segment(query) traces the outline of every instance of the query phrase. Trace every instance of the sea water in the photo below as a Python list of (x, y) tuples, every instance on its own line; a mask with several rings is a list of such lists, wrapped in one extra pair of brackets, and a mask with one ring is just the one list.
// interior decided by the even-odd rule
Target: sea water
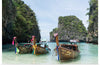
[[(2, 63), (5, 64), (98, 64), (98, 45), (88, 44), (90, 43), (86, 44), (88, 43), (77, 43), (79, 47), (80, 53), (79, 57), (76, 58), (76, 59), (64, 61), (59, 61), (57, 60), (57, 56), (55, 55), (54, 48), (56, 47), (56, 43), (54, 42), (50, 42), (46, 44), (48, 44), (48, 45), (51, 50), (48, 54), (40, 55), (25, 54), (18, 54), (16, 55), (14, 51), (6, 51), (2, 50)], [(66, 42), (61, 42), (58, 44), (69, 44)]]

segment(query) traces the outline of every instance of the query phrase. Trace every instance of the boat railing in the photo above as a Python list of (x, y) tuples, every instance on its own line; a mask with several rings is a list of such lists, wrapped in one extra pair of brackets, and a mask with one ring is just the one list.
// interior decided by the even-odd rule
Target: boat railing
[(71, 49), (75, 51), (77, 50), (78, 52), (78, 46), (76, 45), (71, 45), (61, 44), (63, 45), (59, 46), (67, 49)]
[(59, 47), (63, 49), (72, 51), (73, 49), (63, 47)]

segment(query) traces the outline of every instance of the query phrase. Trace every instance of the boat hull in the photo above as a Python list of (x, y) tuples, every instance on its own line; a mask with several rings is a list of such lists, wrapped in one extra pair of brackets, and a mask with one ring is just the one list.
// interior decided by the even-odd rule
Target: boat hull
[(33, 49), (32, 51), (32, 46), (30, 47), (20, 46), (16, 47), (19, 49), (19, 54), (23, 54), (32, 53)]
[[(32, 53), (34, 48), (33, 47), (32, 45), (27, 44), (23, 46), (19, 46), (17, 47), (19, 50), (19, 54), (25, 54)], [(38, 54), (36, 55), (40, 54), (44, 54), (49, 53), (50, 49), (46, 47), (37, 46), (35, 52), (35, 54)]]
[[(59, 59), (61, 60), (65, 60), (74, 59), (78, 57), (80, 53), (79, 51), (75, 51), (71, 49), (69, 49), (62, 47), (57, 48), (59, 49)], [(55, 48), (56, 56), (57, 54), (57, 50)]]
[(59, 49), (59, 54), (60, 60), (64, 60), (73, 59), (79, 56), (79, 52), (77, 51), (72, 50), (61, 47)]
[(36, 47), (36, 54), (45, 54), (49, 52), (50, 51), (45, 49), (47, 48), (40, 47)]

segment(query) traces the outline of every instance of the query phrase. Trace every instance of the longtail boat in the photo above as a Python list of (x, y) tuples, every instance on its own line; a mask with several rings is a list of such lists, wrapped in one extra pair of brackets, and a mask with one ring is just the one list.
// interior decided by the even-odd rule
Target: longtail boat
[(56, 54), (57, 52), (58, 60), (66, 60), (73, 59), (77, 57), (78, 57), (80, 52), (79, 53), (78, 45), (74, 44), (60, 44), (59, 46), (58, 37), (58, 33), (54, 34), (54, 35), (56, 38), (57, 47), (55, 49)]
[(46, 43), (43, 48), (41, 45), (42, 44), (36, 44), (35, 40), (36, 42), (35, 37), (36, 36), (32, 36), (33, 46), (33, 53), (37, 55), (49, 53), (50, 49), (49, 49), (47, 44)]
[(19, 54), (23, 54), (32, 53), (33, 49), (32, 50), (32, 45), (30, 44), (31, 45), (27, 44), (23, 45), (25, 46), (20, 46), (16, 47), (19, 49)]
[(22, 46), (23, 45), (18, 45), (18, 42), (16, 41), (16, 37), (13, 37), (12, 45), (14, 45), (14, 40), (15, 42), (15, 52), (16, 54), (20, 53), (18, 54), (23, 54), (32, 53), (33, 49), (32, 50), (32, 45), (30, 44), (25, 44)]

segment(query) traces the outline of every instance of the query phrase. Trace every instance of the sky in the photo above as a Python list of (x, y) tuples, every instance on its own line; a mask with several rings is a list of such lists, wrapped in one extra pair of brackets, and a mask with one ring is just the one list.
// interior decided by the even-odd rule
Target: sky
[(89, 23), (86, 21), (88, 20), (88, 16), (85, 14), (88, 12), (87, 8), (89, 8), (89, 0), (23, 0), (25, 3), (26, 4), (34, 11), (38, 22), (41, 35), (41, 39), (47, 39), (49, 42), (50, 38), (50, 33), (54, 28), (58, 27), (58, 20), (59, 16), (65, 16), (74, 15), (80, 19), (80, 21), (81, 19), (83, 23), (86, 28), (87, 28)]

